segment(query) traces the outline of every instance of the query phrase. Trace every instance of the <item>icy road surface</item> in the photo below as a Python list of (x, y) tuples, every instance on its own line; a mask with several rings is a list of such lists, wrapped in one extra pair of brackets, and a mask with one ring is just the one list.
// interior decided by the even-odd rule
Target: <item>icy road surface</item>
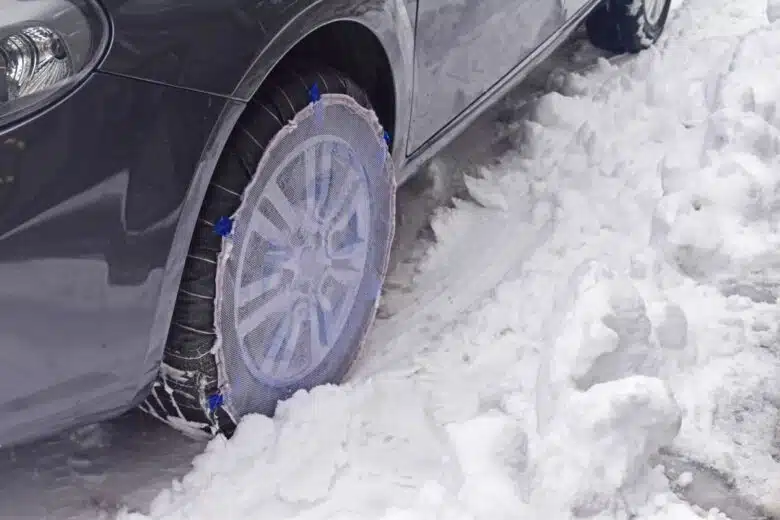
[[(780, 517), (780, 344), (778, 340), (780, 281), (780, 33), (780, 8), (763, 0), (687, 0), (674, 12), (660, 46), (636, 56), (596, 60), (593, 67), (574, 73), (593, 51), (574, 49), (566, 72), (550, 74), (549, 93), (515, 111), (510, 122), (472, 129), (489, 141), (462, 178), (463, 160), (444, 157), (432, 166), (433, 185), (416, 198), (407, 219), (421, 221), (443, 193), (458, 192), (454, 203), (436, 208), (431, 225), (434, 240), (417, 240), (391, 277), (381, 317), (349, 384), (300, 393), (281, 405), (276, 418), (247, 417), (232, 441), (215, 440), (187, 466), (204, 447), (131, 416), (2, 455), (1, 518), (117, 518), (121, 520), (496, 520), (577, 518), (679, 520), (723, 517), (722, 513), (702, 509), (717, 505), (735, 520)], [(494, 162), (488, 159), (499, 147), (507, 148)]]

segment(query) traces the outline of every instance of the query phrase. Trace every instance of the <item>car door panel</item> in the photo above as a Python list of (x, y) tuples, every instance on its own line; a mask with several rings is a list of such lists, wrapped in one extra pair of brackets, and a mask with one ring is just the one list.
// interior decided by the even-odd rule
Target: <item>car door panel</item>
[(554, 33), (565, 21), (564, 7), (561, 0), (418, 0), (418, 16), (416, 32), (414, 93), (408, 152), (411, 153), (477, 99)]

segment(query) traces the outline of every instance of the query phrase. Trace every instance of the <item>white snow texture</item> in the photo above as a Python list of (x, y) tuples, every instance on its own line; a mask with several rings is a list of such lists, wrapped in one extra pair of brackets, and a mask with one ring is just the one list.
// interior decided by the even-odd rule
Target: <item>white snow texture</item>
[[(245, 417), (233, 440), (215, 439), (195, 461), (191, 473), (155, 498), (147, 514), (121, 511), (121, 520), (326, 520), (678, 519), (719, 517), (681, 500), (675, 491), (696, 483), (690, 472), (670, 481), (656, 456), (662, 448), (730, 476), (738, 492), (780, 515), (780, 453), (777, 435), (780, 400), (780, 348), (778, 342), (780, 271), (780, 25), (780, 3), (775, 0), (685, 0), (672, 14), (659, 45), (635, 56), (600, 60), (594, 69), (565, 76), (557, 89), (536, 100), (529, 118), (515, 122), (516, 148), (489, 171), (465, 181), (473, 196), (438, 211), (432, 224), (437, 240), (420, 261), (410, 286), (431, 300), (425, 311), (380, 323), (349, 383), (299, 393), (280, 405), (276, 418)], [(462, 281), (446, 299), (435, 291), (446, 278)], [(457, 305), (480, 294), (478, 305)]]

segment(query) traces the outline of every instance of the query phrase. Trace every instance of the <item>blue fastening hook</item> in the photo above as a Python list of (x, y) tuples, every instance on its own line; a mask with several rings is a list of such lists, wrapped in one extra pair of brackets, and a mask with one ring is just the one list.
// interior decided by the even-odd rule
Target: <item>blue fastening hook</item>
[(314, 112), (316, 121), (320, 124), (322, 124), (323, 118), (323, 107), (319, 103), (321, 96), (318, 84), (315, 82), (309, 90), (309, 98), (311, 103), (314, 104)]
[(223, 237), (230, 235), (233, 225), (233, 220), (225, 216), (221, 216), (218, 220), (214, 225), (214, 232)]
[(384, 140), (389, 147), (391, 143), (391, 137), (390, 133), (386, 130), (383, 131), (383, 136)]
[(218, 408), (222, 406), (224, 402), (224, 398), (221, 394), (217, 393), (218, 394), (211, 395), (208, 399), (208, 404), (210, 412), (215, 412)]
[(320, 91), (317, 83), (315, 82), (311, 88), (309, 90), (309, 96), (311, 103), (315, 103), (320, 100), (321, 94), (320, 96)]

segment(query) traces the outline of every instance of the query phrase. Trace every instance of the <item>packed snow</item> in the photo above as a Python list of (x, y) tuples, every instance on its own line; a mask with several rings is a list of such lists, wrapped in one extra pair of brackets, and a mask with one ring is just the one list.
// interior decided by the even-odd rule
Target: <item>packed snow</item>
[[(656, 47), (635, 56), (600, 58), (588, 71), (552, 73), (549, 92), (521, 108), (507, 127), (512, 147), (493, 166), (466, 172), (445, 160), (431, 165), (432, 193), (451, 181), (458, 184), (456, 198), (437, 210), (430, 225), (434, 238), (403, 257), (389, 279), (380, 319), (348, 383), (298, 393), (280, 405), (276, 417), (246, 416), (233, 439), (216, 438), (194, 460), (191, 472), (159, 493), (143, 511), (125, 509), (110, 514), (120, 520), (366, 520), (638, 519), (653, 520), (780, 518), (780, 306), (780, 3), (775, 0), (684, 0), (671, 15), (665, 35)], [(718, 485), (740, 501), (709, 499)]]

